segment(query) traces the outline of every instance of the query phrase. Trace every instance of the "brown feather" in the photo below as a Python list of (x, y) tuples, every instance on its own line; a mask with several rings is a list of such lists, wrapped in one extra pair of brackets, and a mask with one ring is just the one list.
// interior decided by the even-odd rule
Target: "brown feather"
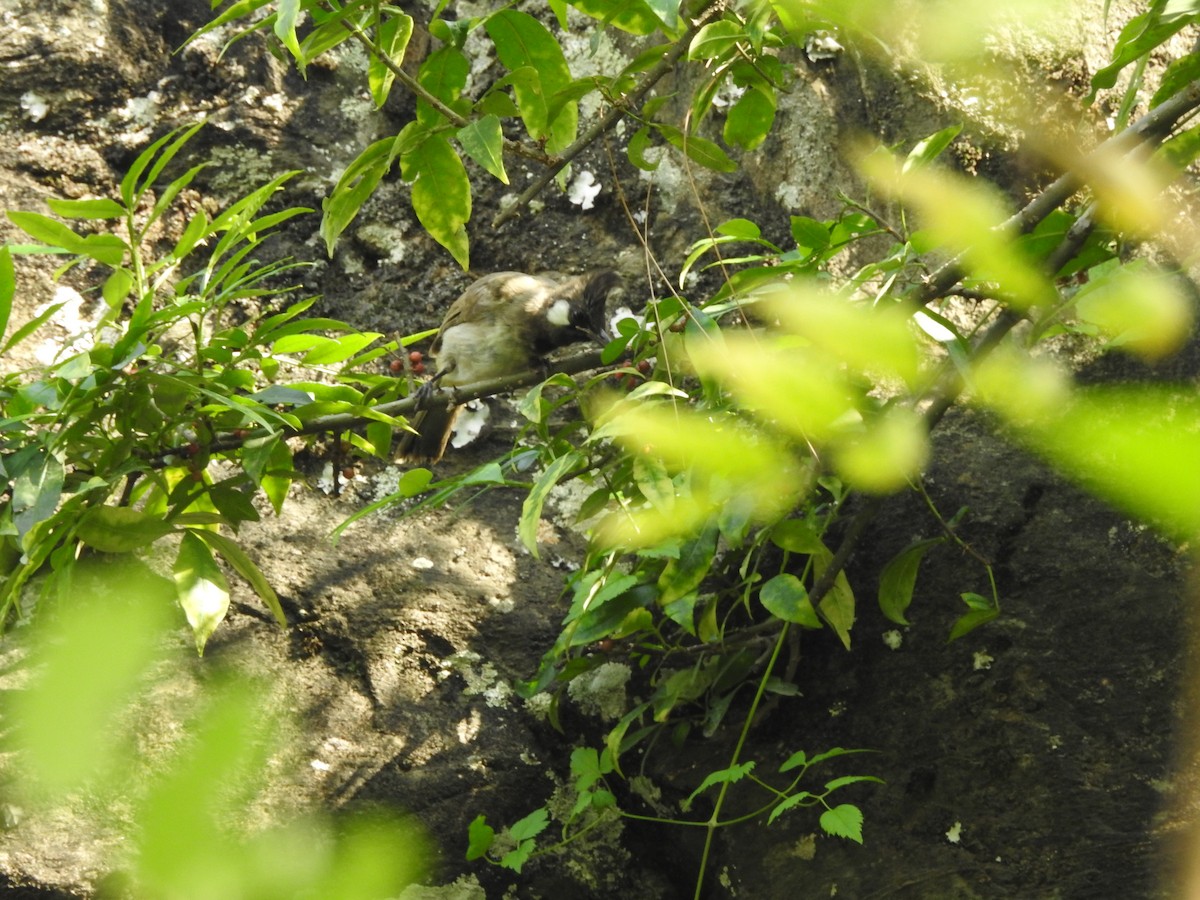
[[(429, 350), (439, 365), (431, 383), (446, 387), (474, 383), (524, 371), (537, 365), (549, 351), (604, 334), (604, 305), (608, 293), (618, 284), (618, 276), (609, 270), (576, 277), (531, 276), (516, 272), (491, 273), (473, 282), (451, 305)], [(447, 445), (457, 411), (432, 407), (413, 416), (409, 423), (419, 434), (405, 433), (398, 442), (398, 455), (401, 460), (431, 463), (439, 461)], [(566, 301), (566, 322), (561, 317), (560, 301)]]

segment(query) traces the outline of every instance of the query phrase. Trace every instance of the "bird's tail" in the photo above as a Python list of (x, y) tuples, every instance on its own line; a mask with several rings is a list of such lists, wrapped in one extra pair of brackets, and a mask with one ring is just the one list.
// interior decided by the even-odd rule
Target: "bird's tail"
[(457, 407), (432, 405), (409, 418), (410, 425), (417, 432), (404, 432), (397, 443), (396, 458), (404, 462), (428, 465), (438, 462), (442, 457), (451, 434), (458, 411)]

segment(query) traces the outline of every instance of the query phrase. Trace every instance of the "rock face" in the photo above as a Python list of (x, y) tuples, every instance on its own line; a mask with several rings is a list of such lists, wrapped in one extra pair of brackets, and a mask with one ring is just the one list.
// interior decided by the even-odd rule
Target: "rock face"
[[(978, 564), (947, 550), (928, 558), (901, 643), (869, 601), (883, 562), (912, 539), (937, 533), (920, 497), (893, 498), (849, 569), (861, 609), (851, 653), (823, 635), (806, 635), (795, 678), (803, 694), (782, 700), (752, 734), (749, 757), (767, 772), (797, 749), (868, 748), (859, 768), (887, 783), (853, 788), (866, 817), (864, 846), (825, 837), (807, 812), (721, 831), (712, 852), (706, 897), (1151, 897), (1162, 869), (1162, 838), (1176, 826), (1167, 801), (1177, 685), (1182, 677), (1186, 621), (1183, 564), (1177, 552), (994, 436), (983, 417), (960, 412), (938, 430), (929, 490), (942, 513), (972, 508), (963, 536), (997, 568), (1002, 619), (954, 644), (944, 642), (964, 590), (986, 592)], [(227, 659), (269, 674), (280, 706), (294, 713), (286, 775), (264, 792), (263, 815), (276, 817), (308, 805), (397, 804), (420, 818), (442, 849), (435, 878), (473, 896), (566, 897), (690, 897), (702, 847), (692, 830), (629, 825), (589, 836), (560, 857), (535, 858), (520, 877), (463, 860), (467, 825), (480, 812), (496, 823), (514, 822), (561, 787), (571, 747), (595, 740), (601, 726), (574, 709), (562, 735), (511, 692), (557, 635), (564, 573), (583, 550), (565, 526), (546, 526), (544, 562), (529, 558), (515, 536), (521, 497), (493, 492), (462, 510), (406, 519), (366, 519), (332, 546), (328, 529), (371, 498), (362, 484), (340, 500), (305, 492), (243, 535), (298, 624), (282, 633), (244, 606), (216, 633), (206, 657), (178, 674), (182, 692), (203, 680), (205, 668)], [(43, 198), (105, 195), (141, 147), (168, 128), (209, 117), (191, 152), (215, 163), (194, 183), (195, 202), (230, 197), (287, 169), (301, 169), (287, 200), (314, 208), (363, 144), (397, 128), (412, 101), (398, 96), (376, 112), (361, 88), (364, 60), (349, 49), (301, 79), (248, 39), (219, 57), (223, 36), (183, 45), (210, 12), (207, 1), (110, 0), (48, 4), (19, 0), (0, 16), (0, 200), (6, 208), (40, 210)], [(773, 240), (787, 234), (787, 214), (834, 215), (837, 190), (848, 178), (838, 146), (856, 128), (911, 142), (943, 124), (954, 113), (859, 59), (808, 70), (781, 111), (775, 134), (732, 181), (700, 175), (701, 204), (712, 222), (731, 215), (753, 217)], [(419, 227), (400, 182), (387, 180), (327, 260), (315, 215), (288, 223), (277, 250), (314, 263), (304, 288), (323, 294), (322, 312), (378, 331), (407, 333), (433, 326), (470, 278)], [(615, 261), (641, 296), (650, 290), (603, 151), (597, 146), (576, 163), (602, 186), (590, 210), (551, 190), (541, 210), (493, 231), (486, 224), (509, 189), (477, 176), (472, 268), (579, 271)], [(7, 897), (87, 896), (94, 890), (119, 839), (113, 824), (84, 809), (22, 819), (2, 835), (0, 865)], [(648, 236), (659, 259), (679, 260), (704, 228), (685, 174), (665, 162), (652, 183), (623, 163), (616, 172), (631, 208), (649, 204)], [(726, 766), (733, 738), (720, 735), (645, 757), (643, 774), (667, 806), (689, 795), (704, 774)], [(51, 262), (22, 261), (16, 322), (51, 295)], [(1017, 194), (1032, 176), (983, 148), (975, 161)], [(504, 445), (499, 439), (447, 461), (452, 468), (475, 465)], [(1196, 357), (1185, 353), (1167, 375), (1194, 377)], [(1096, 61), (1056, 61), (1067, 81)], [(72, 272), (66, 281), (87, 297), (88, 272)], [(0, 240), (22, 240), (7, 220), (0, 220)], [(509, 168), (518, 187), (532, 170), (519, 163)]]

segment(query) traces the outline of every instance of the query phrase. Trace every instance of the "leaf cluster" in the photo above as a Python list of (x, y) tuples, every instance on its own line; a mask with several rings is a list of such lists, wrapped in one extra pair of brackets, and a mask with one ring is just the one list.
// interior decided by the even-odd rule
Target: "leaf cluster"
[[(278, 512), (297, 476), (288, 437), (324, 414), (355, 412), (367, 420), (363, 432), (346, 436), (360, 452), (386, 456), (397, 420), (372, 408), (404, 388), (400, 380), (359, 370), (395, 348), (333, 319), (305, 317), (315, 298), (294, 300), (284, 279), (300, 264), (278, 259), (264, 246), (273, 231), (308, 209), (288, 207), (272, 210), (276, 196), (295, 172), (281, 175), (212, 216), (202, 207), (185, 213), (173, 245), (156, 257), (147, 256), (147, 236), (155, 222), (178, 213), (177, 198), (203, 168), (200, 163), (159, 188), (158, 181), (200, 126), (165, 134), (138, 156), (114, 198), (48, 201), (56, 216), (12, 211), (8, 218), (40, 244), (0, 248), (0, 325), (7, 325), (17, 289), (13, 252), (55, 253), (66, 258), (57, 275), (79, 267), (100, 286), (92, 302), (100, 309), (87, 330), (62, 347), (50, 365), (0, 375), (0, 473), (7, 485), (0, 506), (0, 625), (29, 614), (38, 603), (71, 598), (76, 561), (90, 554), (142, 554), (154, 547), (173, 547), (176, 592), (201, 649), (228, 609), (230, 591), (219, 558), (246, 580), (281, 625), (287, 622), (278, 598), (259, 568), (228, 532), (260, 517), (256, 496)], [(4, 352), (26, 342), (68, 302), (60, 300), (2, 338)], [(335, 376), (284, 381), (282, 374), (307, 367), (333, 371)]]
[[(1045, 340), (1068, 332), (1151, 362), (1173, 353), (1190, 334), (1194, 315), (1179, 271), (1130, 256), (1121, 235), (1133, 233), (1162, 242), (1178, 260), (1193, 261), (1195, 243), (1146, 225), (1147, 197), (1163, 182), (1118, 150), (1137, 140), (1161, 140), (1177, 171), (1195, 158), (1177, 124), (1200, 104), (1198, 86), (1174, 81), (1177, 91), (1155, 94), (1150, 112), (1078, 165), (1068, 190), (1055, 185), (1018, 212), (996, 190), (956, 174), (940, 161), (963, 129), (946, 127), (903, 152), (879, 145), (856, 161), (871, 196), (850, 200), (836, 220), (790, 219), (792, 245), (778, 246), (747, 218), (729, 219), (696, 242), (680, 267), (679, 292), (652, 300), (642, 315), (620, 322), (603, 358), (624, 364), (577, 391), (587, 423), (555, 430), (544, 391), (522, 405), (543, 465), (525, 504), (519, 533), (536, 555), (537, 521), (558, 485), (583, 484), (577, 520), (592, 549), (582, 569), (571, 577), (562, 631), (523, 692), (550, 691), (559, 703), (571, 681), (617, 660), (639, 674), (628, 711), (607, 734), (599, 761), (606, 779), (620, 774), (623, 754), (718, 731), (735, 708), (743, 715), (743, 739), (765, 696), (787, 699), (804, 688), (794, 680), (797, 632), (810, 641), (825, 633), (849, 650), (860, 609), (846, 561), (885, 496), (915, 489), (930, 507), (927, 535), (906, 546), (879, 573), (879, 612), (897, 625), (910, 628), (921, 562), (947, 546), (976, 558), (986, 589), (966, 591), (947, 639), (958, 640), (1002, 614), (993, 566), (960, 535), (969, 510), (944, 518), (925, 492), (920, 478), (932, 452), (930, 433), (948, 408), (965, 400), (993, 414), (1007, 432), (1092, 490), (1186, 542), (1200, 533), (1200, 482), (1184, 459), (1196, 459), (1200, 418), (1184, 387), (1078, 388), (1067, 370), (1037, 354)], [(750, 38), (723, 20), (702, 28), (690, 47), (702, 55)], [(830, 833), (861, 840), (861, 813), (848, 804), (824, 809), (820, 824)], [(721, 271), (722, 287), (704, 301), (685, 298), (688, 273), (705, 267)], [(740, 745), (728, 767), (710, 774), (696, 793), (750, 778), (754, 764), (740, 758)], [(869, 239), (886, 247), (846, 276), (839, 255)], [(813, 794), (788, 789), (767, 815), (818, 803)], [(498, 861), (513, 868), (536, 852), (532, 832)], [(492, 830), (479, 818), (472, 830), (472, 855), (492, 847)]]

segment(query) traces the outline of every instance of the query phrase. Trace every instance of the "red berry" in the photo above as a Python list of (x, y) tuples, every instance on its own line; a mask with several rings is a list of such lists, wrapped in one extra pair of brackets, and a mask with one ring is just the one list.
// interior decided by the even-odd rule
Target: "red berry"
[(653, 367), (648, 360), (640, 360), (637, 365), (637, 370), (644, 375), (648, 375)]
[(415, 374), (419, 375), (425, 373), (425, 365), (421, 362), (417, 362), (412, 365), (412, 370)]
[(352, 466), (345, 466), (342, 471), (342, 476), (348, 480), (352, 480), (356, 475), (356, 469)]
[(392, 359), (389, 364), (389, 369), (393, 374), (397, 374), (403, 371), (404, 367), (403, 361), (398, 359)]
[(421, 351), (414, 350), (409, 353), (409, 359), (411, 363), (416, 364), (420, 363), (423, 359), (423, 355)]
[(598, 641), (596, 645), (597, 649), (605, 653), (611, 652), (611, 651), (616, 643), (610, 638), (605, 638)]
[(188, 443), (184, 448), (184, 455), (190, 458), (199, 454), (201, 448), (197, 442), (193, 441)]

